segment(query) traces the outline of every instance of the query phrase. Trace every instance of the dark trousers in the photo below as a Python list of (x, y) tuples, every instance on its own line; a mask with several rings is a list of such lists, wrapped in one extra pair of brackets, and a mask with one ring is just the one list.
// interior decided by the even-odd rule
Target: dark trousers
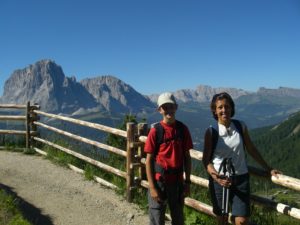
[[(235, 216), (249, 217), (250, 215), (250, 191), (249, 178), (249, 174), (246, 174), (242, 175), (238, 175), (233, 178), (233, 183), (230, 189), (229, 196), (229, 202), (231, 206), (232, 211), (232, 215)], [(210, 177), (209, 180), (209, 188), (211, 196), (213, 207), (213, 211), (216, 215), (221, 216), (222, 214), (222, 199), (223, 187), (221, 186), (215, 181)]]
[(164, 184), (160, 182), (157, 182), (157, 186), (162, 195), (165, 199), (163, 202), (158, 202), (152, 199), (148, 190), (149, 215), (150, 221), (150, 225), (164, 225), (165, 223), (165, 218), (166, 208), (168, 204), (170, 210), (172, 221), (172, 225), (184, 225), (183, 206), (184, 206), (183, 191), (183, 184), (182, 181), (170, 184)]

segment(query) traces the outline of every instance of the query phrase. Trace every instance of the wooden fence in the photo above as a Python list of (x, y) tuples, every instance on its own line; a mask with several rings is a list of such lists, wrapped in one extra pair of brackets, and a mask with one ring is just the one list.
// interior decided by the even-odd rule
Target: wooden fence
[(25, 135), (26, 144), (25, 147), (28, 148), (31, 146), (32, 137), (36, 136), (37, 134), (37, 128), (33, 123), (33, 121), (38, 119), (37, 115), (32, 111), (39, 108), (39, 106), (35, 105), (30, 105), (30, 102), (26, 102), (28, 103), (23, 105), (9, 104), (4, 104), (0, 105), (0, 109), (4, 109), (21, 110), (25, 111), (24, 115), (0, 115), (0, 120), (11, 121), (24, 121), (25, 130), (1, 130), (0, 128), (0, 134), (21, 135)]
[[(25, 122), (25, 130), (0, 130), (0, 134), (19, 135), (24, 135), (26, 139), (26, 148), (31, 148), (43, 155), (48, 154), (37, 147), (36, 142), (42, 143), (64, 152), (95, 166), (107, 172), (126, 179), (126, 191), (127, 201), (131, 202), (133, 199), (133, 189), (143, 187), (148, 189), (148, 184), (145, 173), (145, 158), (143, 152), (143, 147), (147, 137), (148, 128), (146, 123), (135, 124), (133, 123), (127, 123), (127, 130), (125, 131), (95, 123), (85, 121), (63, 116), (53, 114), (40, 111), (38, 105), (31, 105), (29, 101), (26, 105), (14, 105), (10, 104), (0, 105), (0, 109), (25, 109), (25, 116), (19, 116), (0, 115), (0, 120), (20, 120)], [(122, 171), (79, 153), (71, 149), (64, 147), (38, 136), (37, 127), (40, 127), (83, 143), (88, 144), (118, 155), (122, 157), (126, 160), (126, 171)], [(80, 136), (67, 131), (56, 128), (39, 121), (47, 121), (39, 118), (44, 117), (67, 122), (89, 128), (116, 135), (127, 139), (127, 149), (122, 149), (116, 148), (103, 143)], [(259, 196), (251, 195), (252, 202), (272, 209), (278, 212), (300, 220), (300, 209)], [(292, 177), (281, 174), (276, 177), (271, 177), (272, 182), (276, 184), (293, 190), (300, 191), (300, 180)], [(185, 204), (190, 207), (198, 211), (209, 215), (214, 216), (211, 206), (191, 198), (185, 198)], [(208, 186), (208, 180), (191, 174), (191, 180), (193, 184), (207, 188)], [(249, 167), (249, 171), (253, 175), (264, 177), (266, 180), (271, 178), (264, 171), (253, 167)], [(199, 150), (190, 149), (191, 157), (196, 160), (202, 161), (202, 154)], [(112, 184), (98, 177), (94, 177), (96, 181), (111, 188), (119, 188)], [(73, 165), (69, 165), (70, 168), (79, 172), (84, 173), (81, 169), (77, 168)], [(134, 176), (138, 173), (138, 177)]]

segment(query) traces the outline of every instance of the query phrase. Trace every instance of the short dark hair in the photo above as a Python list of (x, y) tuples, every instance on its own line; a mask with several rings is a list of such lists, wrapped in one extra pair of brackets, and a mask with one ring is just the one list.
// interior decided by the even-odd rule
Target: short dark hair
[(210, 108), (212, 113), (215, 120), (218, 120), (218, 118), (215, 112), (216, 112), (216, 103), (218, 100), (222, 100), (224, 99), (228, 100), (228, 101), (230, 105), (232, 110), (231, 111), (231, 117), (233, 117), (235, 113), (235, 106), (234, 102), (232, 98), (229, 94), (225, 92), (220, 92), (222, 93), (215, 94), (212, 99), (211, 101)]

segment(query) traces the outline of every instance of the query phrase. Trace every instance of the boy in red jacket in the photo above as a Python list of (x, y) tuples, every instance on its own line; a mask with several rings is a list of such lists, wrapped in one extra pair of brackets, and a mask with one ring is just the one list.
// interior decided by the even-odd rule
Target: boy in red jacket
[[(193, 148), (193, 145), (190, 133), (186, 125), (175, 119), (175, 116), (178, 106), (174, 97), (171, 93), (164, 93), (159, 96), (157, 103), (159, 113), (162, 115), (163, 119), (153, 127), (151, 129), (148, 135), (144, 150), (147, 154), (146, 161), (146, 170), (149, 187), (148, 195), (149, 209), (150, 225), (164, 225), (165, 223), (164, 219), (167, 203), (169, 206), (173, 225), (184, 225), (183, 209), (184, 203), (184, 197), (189, 194), (190, 190), (189, 185), (190, 185), (191, 161), (189, 150)], [(183, 173), (185, 173), (185, 181), (183, 177)], [(161, 132), (158, 131), (158, 127), (160, 127)], [(162, 139), (161, 142), (157, 140)]]

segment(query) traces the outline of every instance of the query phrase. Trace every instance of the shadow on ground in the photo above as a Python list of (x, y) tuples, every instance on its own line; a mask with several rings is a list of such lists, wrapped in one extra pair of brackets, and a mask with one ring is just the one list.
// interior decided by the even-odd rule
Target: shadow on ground
[(20, 197), (12, 190), (14, 189), (10, 187), (0, 183), (0, 189), (4, 190), (7, 193), (17, 199), (18, 207), (20, 210), (24, 218), (26, 219), (34, 225), (54, 225), (50, 217), (46, 215), (43, 215), (40, 209), (31, 204)]

